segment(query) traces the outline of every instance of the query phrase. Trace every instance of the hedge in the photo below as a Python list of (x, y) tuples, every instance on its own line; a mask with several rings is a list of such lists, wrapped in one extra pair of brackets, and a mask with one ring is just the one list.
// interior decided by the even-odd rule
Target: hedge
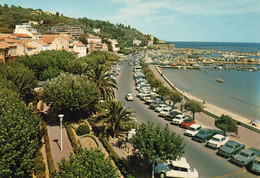
[(109, 143), (107, 139), (102, 136), (102, 133), (100, 133), (99, 136), (99, 138), (106, 149), (110, 154), (111, 155), (113, 160), (119, 169), (121, 173), (125, 177), (130, 177), (128, 178), (134, 177), (132, 173), (130, 171), (126, 166), (122, 159), (120, 157), (115, 151)]
[(87, 134), (89, 134), (90, 130), (88, 126), (89, 125), (81, 125), (77, 128), (76, 133), (79, 137), (80, 136)]
[(55, 164), (53, 160), (52, 154), (51, 153), (51, 149), (48, 133), (47, 126), (46, 122), (42, 121), (42, 125), (44, 130), (45, 130), (44, 134), (45, 146), (47, 156), (47, 160), (49, 171), (49, 172), (50, 177), (54, 177), (53, 176), (56, 172)]
[(69, 123), (65, 123), (65, 125), (69, 139), (72, 147), (75, 154), (77, 153), (77, 150), (79, 146), (76, 138), (72, 129), (71, 125)]

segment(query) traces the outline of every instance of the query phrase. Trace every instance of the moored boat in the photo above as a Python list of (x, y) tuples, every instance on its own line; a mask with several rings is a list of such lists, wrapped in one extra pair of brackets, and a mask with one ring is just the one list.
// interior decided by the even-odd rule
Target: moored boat
[(221, 78), (217, 78), (217, 82), (222, 83), (225, 81)]

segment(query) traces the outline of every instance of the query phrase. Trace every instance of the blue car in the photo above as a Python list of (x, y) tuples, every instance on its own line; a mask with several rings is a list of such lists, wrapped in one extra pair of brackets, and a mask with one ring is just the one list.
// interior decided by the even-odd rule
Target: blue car
[(202, 130), (198, 130), (200, 131), (192, 137), (192, 141), (193, 140), (200, 142), (204, 142), (211, 139), (214, 135), (219, 134), (224, 135), (222, 131), (213, 129), (200, 129)]
[(222, 156), (230, 158), (228, 157), (230, 157), (235, 154), (239, 153), (241, 150), (245, 148), (245, 145), (237, 142), (235, 141), (230, 140), (221, 147), (220, 148), (218, 152), (217, 153)]

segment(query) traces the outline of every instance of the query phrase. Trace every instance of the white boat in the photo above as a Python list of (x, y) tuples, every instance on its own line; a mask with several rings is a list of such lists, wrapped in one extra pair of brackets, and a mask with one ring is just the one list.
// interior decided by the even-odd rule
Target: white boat
[(221, 78), (217, 78), (217, 82), (222, 83), (225, 81)]

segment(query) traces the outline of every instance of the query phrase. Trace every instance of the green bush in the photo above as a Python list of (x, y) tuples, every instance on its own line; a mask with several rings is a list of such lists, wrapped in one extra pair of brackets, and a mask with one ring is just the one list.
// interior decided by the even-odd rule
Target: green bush
[(77, 129), (76, 134), (79, 136), (86, 134), (89, 134), (90, 130), (88, 126), (86, 125), (80, 125)]
[(38, 171), (45, 172), (45, 163), (43, 162), (38, 162), (40, 163), (35, 164), (34, 169), (34, 174), (37, 174)]
[(72, 130), (72, 128), (70, 124), (65, 124), (65, 125), (69, 139), (71, 143), (71, 145), (75, 154), (77, 153), (77, 150), (79, 146), (78, 145), (77, 139), (76, 138)]
[(42, 125), (44, 130), (45, 130), (44, 134), (45, 146), (47, 156), (47, 160), (49, 171), (50, 177), (52, 177), (54, 173), (55, 175), (56, 171), (56, 170), (53, 158), (51, 153), (51, 149), (48, 133), (47, 129), (47, 125), (43, 120)]

